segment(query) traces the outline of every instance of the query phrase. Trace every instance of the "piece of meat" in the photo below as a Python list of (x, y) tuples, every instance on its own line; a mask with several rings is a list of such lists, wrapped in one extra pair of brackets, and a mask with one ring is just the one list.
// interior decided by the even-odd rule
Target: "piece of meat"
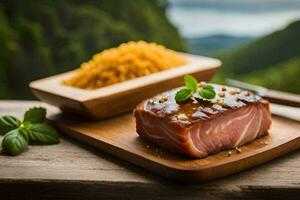
[(236, 88), (221, 86), (222, 85), (210, 84), (213, 85), (217, 94), (215, 98), (211, 100), (198, 100), (192, 97), (186, 101), (178, 103), (175, 100), (175, 95), (179, 88), (165, 92), (142, 102), (135, 108), (134, 113), (136, 120), (136, 129), (140, 137), (157, 144), (164, 148), (168, 149), (169, 151), (187, 155), (193, 157), (201, 158), (211, 154), (241, 146), (267, 134), (271, 124), (271, 115), (269, 109), (269, 103), (265, 100), (247, 91), (241, 91)]

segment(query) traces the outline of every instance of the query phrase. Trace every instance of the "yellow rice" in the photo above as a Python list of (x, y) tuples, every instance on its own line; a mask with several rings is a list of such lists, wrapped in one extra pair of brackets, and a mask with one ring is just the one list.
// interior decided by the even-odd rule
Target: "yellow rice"
[(144, 41), (139, 41), (135, 42), (131, 41), (132, 42), (124, 43), (117, 47), (105, 50), (93, 56), (92, 59), (87, 62), (82, 63), (80, 67), (69, 79), (63, 80), (63, 84), (86, 89), (94, 89), (124, 81), (147, 75), (168, 69), (180, 66), (186, 63), (186, 61), (181, 55), (174, 51), (166, 48), (164, 46), (153, 43), (148, 43)]

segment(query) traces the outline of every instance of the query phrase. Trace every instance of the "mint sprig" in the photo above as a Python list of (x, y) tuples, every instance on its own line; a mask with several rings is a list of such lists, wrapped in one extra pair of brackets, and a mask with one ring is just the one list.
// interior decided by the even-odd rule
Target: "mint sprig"
[(191, 90), (193, 91), (191, 92), (196, 92), (198, 88), (197, 80), (192, 76), (190, 75), (185, 75), (184, 78), (184, 80), (186, 87), (187, 88)]
[(30, 127), (29, 136), (29, 140), (31, 144), (55, 144), (59, 142), (59, 136), (54, 128), (47, 124), (43, 123), (36, 123), (38, 124), (34, 124)]
[(216, 94), (215, 90), (214, 90), (213, 86), (209, 85), (205, 85), (205, 86), (202, 87), (204, 88), (199, 88), (198, 93), (199, 95), (196, 96), (196, 98), (202, 99), (204, 100), (211, 99), (215, 98)]
[(38, 108), (32, 108), (25, 112), (23, 122), (12, 116), (2, 116), (0, 119), (0, 134), (4, 135), (1, 145), (0, 149), (5, 152), (13, 156), (18, 155), (28, 148), (28, 144), (55, 144), (59, 142), (59, 137), (57, 131), (51, 126), (45, 123), (44, 122), (46, 118), (46, 110), (40, 107)]
[(4, 116), (0, 118), (0, 135), (3, 135), (8, 132), (19, 127), (21, 123), (18, 119), (12, 116)]
[(175, 100), (178, 102), (186, 101), (188, 99), (193, 96), (198, 99), (205, 100), (211, 99), (215, 98), (216, 94), (216, 93), (213, 86), (207, 84), (200, 88), (199, 89), (197, 81), (193, 76), (189, 75), (185, 75), (184, 78), (184, 80), (186, 87), (183, 88), (177, 92), (175, 96)]
[(175, 99), (177, 102), (181, 102), (186, 100), (192, 96), (193, 92), (191, 89), (187, 88), (184, 88), (182, 89), (176, 93)]
[(35, 107), (30, 109), (26, 112), (25, 112), (24, 116), (24, 120), (22, 121), (27, 122), (29, 122), (33, 124), (35, 123), (39, 123), (44, 122), (44, 121), (46, 117), (46, 109), (41, 107)]
[(19, 154), (23, 152), (26, 148), (27, 150), (28, 142), (28, 138), (27, 134), (25, 130), (21, 128), (17, 128), (17, 129), (12, 130), (5, 134), (4, 138), (3, 138), (1, 146), (2, 146), (2, 150), (9, 153), (9, 154), (14, 156)]

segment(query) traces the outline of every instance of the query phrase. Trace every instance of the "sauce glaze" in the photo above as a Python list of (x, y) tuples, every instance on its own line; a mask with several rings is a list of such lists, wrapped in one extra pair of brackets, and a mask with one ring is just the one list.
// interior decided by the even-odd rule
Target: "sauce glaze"
[(250, 104), (257, 103), (268, 103), (264, 99), (248, 91), (243, 91), (237, 88), (214, 84), (209, 84), (213, 86), (217, 94), (215, 98), (210, 100), (203, 100), (192, 97), (186, 101), (177, 103), (175, 99), (176, 92), (182, 88), (178, 88), (171, 90), (167, 91), (147, 100), (145, 104), (145, 109), (169, 121), (177, 123), (183, 126), (190, 126), (202, 120), (207, 120), (215, 117), (224, 112), (241, 108)]

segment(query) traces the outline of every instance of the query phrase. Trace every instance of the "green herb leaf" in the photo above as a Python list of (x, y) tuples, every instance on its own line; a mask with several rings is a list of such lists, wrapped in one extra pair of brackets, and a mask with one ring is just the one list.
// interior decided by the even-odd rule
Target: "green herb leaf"
[(12, 130), (5, 135), (2, 141), (1, 145), (4, 151), (10, 154), (11, 155), (15, 156), (23, 152), (28, 146), (27, 134), (26, 130), (22, 128), (20, 128)]
[(41, 107), (37, 108), (32, 108), (27, 111), (24, 116), (24, 122), (29, 122), (33, 124), (36, 123), (40, 123), (44, 121), (46, 117), (46, 109)]
[(4, 116), (0, 118), (0, 134), (5, 134), (3, 138), (2, 142), (0, 146), (0, 150), (8, 153), (11, 155), (17, 155), (24, 151), (28, 147), (28, 143), (43, 144), (55, 144), (59, 142), (59, 136), (55, 129), (48, 125), (44, 123), (46, 116), (46, 110), (40, 107), (38, 108), (31, 108), (24, 114), (24, 118), (23, 122), (12, 116)]
[(193, 76), (189, 75), (185, 75), (184, 78), (185, 83), (186, 87), (192, 90), (192, 92), (196, 92), (198, 87), (197, 82), (197, 81)]
[(191, 89), (187, 88), (184, 88), (180, 90), (176, 93), (175, 99), (177, 102), (181, 102), (186, 100), (192, 96), (193, 92)]
[(204, 87), (198, 90), (198, 92), (199, 96), (196, 96), (198, 99), (200, 95), (201, 100), (202, 99), (211, 99), (215, 98), (216, 94), (215, 90), (214, 90), (213, 86), (209, 85), (205, 85)]
[(211, 85), (206, 84), (206, 85), (203, 86), (203, 89), (210, 90), (214, 90), (214, 87)]
[(2, 135), (10, 131), (19, 127), (21, 123), (18, 119), (12, 116), (4, 116), (0, 118), (0, 135)]
[(28, 126), (29, 134), (29, 139), (30, 143), (39, 144), (57, 144), (59, 141), (59, 136), (57, 132), (54, 128), (49, 125), (42, 123), (36, 123), (38, 124), (33, 124), (30, 126)]

